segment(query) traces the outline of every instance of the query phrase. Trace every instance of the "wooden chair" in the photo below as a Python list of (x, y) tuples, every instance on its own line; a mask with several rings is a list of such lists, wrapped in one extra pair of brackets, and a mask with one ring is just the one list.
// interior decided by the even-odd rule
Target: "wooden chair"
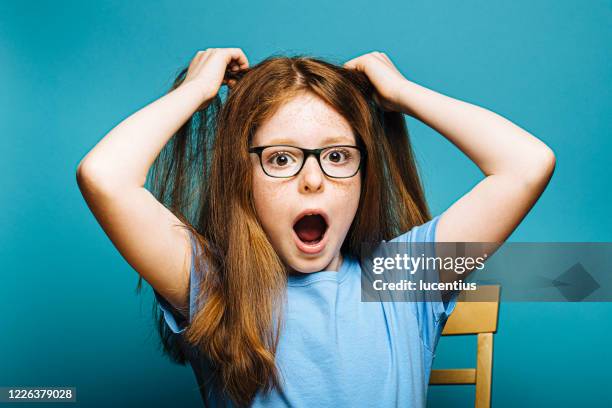
[(430, 385), (467, 384), (475, 384), (475, 408), (490, 408), (491, 398), (493, 347), (493, 335), (497, 330), (500, 290), (500, 285), (479, 286), (476, 291), (465, 291), (460, 294), (455, 309), (449, 318), (442, 332), (443, 336), (477, 334), (477, 345), (476, 368), (450, 369), (440, 369), (432, 370), (430, 378)]

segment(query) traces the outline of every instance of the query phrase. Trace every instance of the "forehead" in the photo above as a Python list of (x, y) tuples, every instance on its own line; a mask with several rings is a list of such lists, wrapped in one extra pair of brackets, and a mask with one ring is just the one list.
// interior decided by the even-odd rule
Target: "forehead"
[(308, 93), (302, 93), (286, 102), (266, 121), (258, 128), (253, 138), (253, 146), (277, 144), (289, 144), (307, 148), (315, 148), (331, 144), (355, 144), (355, 138), (351, 127), (347, 120), (332, 107), (314, 94)]

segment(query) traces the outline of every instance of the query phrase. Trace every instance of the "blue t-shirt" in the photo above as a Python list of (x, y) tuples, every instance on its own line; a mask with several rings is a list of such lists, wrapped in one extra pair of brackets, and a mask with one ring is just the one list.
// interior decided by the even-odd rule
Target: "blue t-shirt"
[[(361, 271), (358, 259), (346, 255), (338, 271), (324, 271), (288, 277), (284, 324), (276, 354), (276, 360), (283, 384), (282, 392), (274, 390), (266, 396), (259, 392), (252, 405), (256, 407), (311, 407), (315, 406), (346, 407), (425, 407), (429, 378), (436, 346), (446, 320), (454, 308), (456, 301), (456, 293), (447, 304), (441, 301), (403, 302), (361, 302)], [(413, 228), (389, 242), (434, 242), (439, 215), (425, 224)], [(155, 292), (167, 324), (175, 333), (183, 333), (186, 323), (166, 300)], [(199, 385), (205, 384), (210, 377), (210, 367), (207, 360), (192, 350), (190, 361)], [(218, 391), (208, 385), (203, 395), (210, 406), (232, 406)], [(190, 316), (194, 315), (195, 308), (194, 301), (199, 286), (192, 268), (190, 292)]]

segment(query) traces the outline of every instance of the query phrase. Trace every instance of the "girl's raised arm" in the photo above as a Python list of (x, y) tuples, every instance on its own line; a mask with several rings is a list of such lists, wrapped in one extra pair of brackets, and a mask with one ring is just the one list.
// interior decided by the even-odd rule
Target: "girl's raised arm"
[[(238, 48), (200, 50), (192, 60), (183, 83), (172, 91), (128, 117), (108, 133), (80, 162), (77, 169), (77, 181), (86, 202), (105, 232), (125, 259), (146, 281), (175, 307), (186, 314), (188, 307), (189, 255), (191, 250), (187, 233), (179, 219), (156, 199), (144, 186), (149, 169), (166, 143), (199, 107), (210, 102), (225, 81), (224, 76), (228, 68), (235, 71), (248, 67), (248, 61), (244, 53)], [(232, 79), (227, 85), (233, 86)]]
[(470, 158), (484, 172), (485, 178), (447, 209), (440, 218), (437, 226), (436, 242), (504, 242), (515, 229), (535, 203), (549, 182), (555, 167), (555, 157), (551, 149), (531, 134), (499, 115), (481, 107), (446, 96), (407, 80), (395, 67), (385, 53), (373, 52), (348, 61), (345, 67), (364, 71), (376, 89), (378, 102), (383, 108), (408, 114), (420, 120), (444, 136)]

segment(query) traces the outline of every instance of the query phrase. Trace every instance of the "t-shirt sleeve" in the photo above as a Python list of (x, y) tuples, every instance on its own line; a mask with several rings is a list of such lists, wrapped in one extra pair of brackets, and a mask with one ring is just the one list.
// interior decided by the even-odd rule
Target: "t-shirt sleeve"
[(187, 318), (173, 306), (160, 294), (154, 289), (154, 295), (158, 303), (158, 309), (162, 311), (166, 325), (168, 326), (173, 333), (179, 334), (184, 332), (187, 326), (191, 321), (196, 312), (195, 303), (199, 290), (199, 282), (198, 275), (195, 270), (196, 262), (195, 253), (196, 255), (197, 248), (194, 237), (190, 234), (192, 246), (189, 285), (189, 315)]
[[(419, 292), (420, 299), (411, 305), (414, 309), (420, 326), (421, 336), (425, 345), (433, 352), (435, 349), (445, 323), (455, 307), (459, 292), (453, 292), (449, 300), (443, 301), (441, 297), (441, 292), (436, 290), (429, 290)], [(411, 244), (417, 244), (416, 247), (426, 252), (425, 256), (430, 256), (435, 257), (436, 230), (439, 220), (442, 214), (436, 216), (429, 221), (421, 225), (413, 227), (411, 230), (388, 242), (399, 242)], [(439, 272), (436, 270), (426, 271), (428, 282), (439, 282)]]

